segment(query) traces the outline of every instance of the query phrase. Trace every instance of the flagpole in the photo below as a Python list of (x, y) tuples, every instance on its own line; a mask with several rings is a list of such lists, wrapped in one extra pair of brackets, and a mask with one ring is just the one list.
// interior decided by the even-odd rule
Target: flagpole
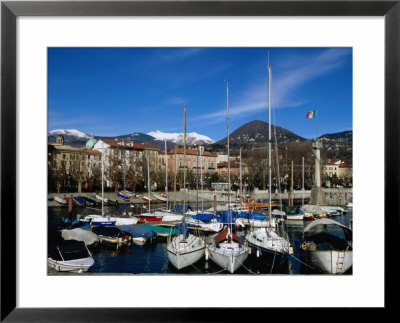
[(316, 112), (316, 141), (318, 138), (318, 114), (317, 110), (315, 110)]

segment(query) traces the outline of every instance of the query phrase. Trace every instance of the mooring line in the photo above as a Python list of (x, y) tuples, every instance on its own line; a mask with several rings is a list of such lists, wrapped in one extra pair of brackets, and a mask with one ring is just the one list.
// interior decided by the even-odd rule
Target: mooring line
[(192, 266), (200, 273), (202, 273), (196, 266), (195, 267), (193, 263)]
[(213, 274), (217, 274), (226, 270), (227, 269), (223, 269), (217, 272), (209, 273), (207, 273), (212, 275)]
[(318, 270), (319, 272), (319, 270), (311, 266), (306, 263), (305, 263), (296, 257), (290, 254), (288, 255), (290, 256), (298, 261), (304, 265), (314, 270)]
[(242, 262), (241, 265), (242, 266), (251, 274), (255, 274), (255, 272), (254, 272), (250, 269), (248, 269)]

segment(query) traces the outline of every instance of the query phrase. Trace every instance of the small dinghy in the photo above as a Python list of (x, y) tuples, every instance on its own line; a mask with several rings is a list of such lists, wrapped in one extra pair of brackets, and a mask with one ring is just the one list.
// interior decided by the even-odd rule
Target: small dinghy
[(101, 195), (95, 194), (94, 197), (99, 200), (100, 200), (100, 204), (102, 200), (103, 202), (103, 203), (107, 204), (108, 203), (108, 199), (107, 198), (103, 198)]
[(118, 194), (117, 192), (117, 196), (123, 200), (125, 201), (129, 201), (130, 199), (130, 197), (122, 191), (121, 190)]
[(121, 225), (123, 226), (119, 226), (120, 229), (128, 233), (131, 237), (132, 241), (138, 244), (142, 244), (146, 243), (147, 240), (156, 237), (156, 233), (146, 228), (139, 226), (125, 225)]
[(73, 197), (73, 199), (76, 203), (78, 206), (84, 206), (86, 205), (86, 201), (84, 199), (77, 197)]
[(86, 206), (92, 207), (96, 204), (88, 198), (84, 196), (79, 196), (77, 197), (85, 201)]
[(88, 271), (90, 267), (94, 264), (94, 260), (91, 255), (84, 242), (80, 241), (72, 240), (60, 240), (56, 242), (49, 245), (48, 254), (48, 265), (49, 267), (61, 272), (75, 272), (80, 273)]
[(118, 249), (119, 247), (128, 243), (132, 240), (130, 234), (116, 227), (108, 226), (102, 227), (104, 226), (100, 226), (98, 227), (92, 227), (92, 232), (96, 234), (99, 238), (102, 244), (107, 245), (105, 246), (115, 247)]
[(54, 198), (54, 200), (58, 203), (63, 205), (67, 205), (67, 201), (62, 198), (59, 197), (55, 195)]

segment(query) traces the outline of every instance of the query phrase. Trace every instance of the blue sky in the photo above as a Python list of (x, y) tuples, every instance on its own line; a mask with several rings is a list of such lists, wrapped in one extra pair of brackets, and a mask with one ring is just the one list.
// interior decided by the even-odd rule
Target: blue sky
[[(267, 102), (268, 76), (267, 72), (268, 58), (272, 69), (272, 99), (273, 116), (272, 123), (285, 128), (305, 138), (314, 138), (317, 132), (316, 125), (318, 121), (318, 135), (352, 129), (352, 48), (48, 48), (48, 123), (49, 131), (56, 129), (75, 129), (100, 136), (122, 135), (137, 132), (145, 133), (157, 130), (165, 132), (183, 132), (183, 105), (187, 104), (187, 132), (196, 132), (218, 140), (226, 137), (226, 84), (224, 80), (229, 80), (230, 132), (248, 122), (254, 120), (268, 121)], [(306, 113), (314, 109), (318, 111), (317, 121), (305, 118)]]

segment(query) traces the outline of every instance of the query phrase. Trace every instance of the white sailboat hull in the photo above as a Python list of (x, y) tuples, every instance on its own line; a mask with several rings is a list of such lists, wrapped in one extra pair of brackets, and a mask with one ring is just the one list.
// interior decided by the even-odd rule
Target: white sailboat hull
[(67, 261), (59, 261), (55, 260), (50, 257), (49, 259), (48, 257), (48, 265), (49, 267), (61, 272), (75, 272), (79, 273), (83, 272), (87, 272), (89, 269), (94, 263), (94, 259), (91, 257), (84, 258), (80, 259), (76, 259)]
[(317, 269), (325, 273), (334, 274), (341, 274), (345, 272), (351, 268), (353, 263), (352, 250), (344, 251), (333, 250), (321, 251), (320, 250), (314, 251), (310, 251), (308, 250), (304, 252), (306, 259), (306, 263), (312, 267)]
[(204, 256), (205, 252), (205, 244), (204, 240), (199, 237), (194, 236), (190, 234), (187, 238), (181, 235), (175, 237), (167, 247), (168, 254), (168, 258), (172, 265), (179, 270), (189, 266), (197, 262)]
[(183, 215), (176, 214), (168, 212), (158, 211), (154, 212), (155, 215), (159, 215), (162, 216), (162, 220), (163, 222), (176, 221), (180, 221), (183, 219)]
[(209, 257), (219, 266), (227, 270), (228, 272), (233, 273), (241, 266), (248, 256), (248, 248), (244, 246), (241, 246), (237, 243), (221, 243), (219, 248), (214, 245), (209, 245), (208, 248)]
[(187, 219), (186, 222), (187, 224), (190, 228), (197, 227), (201, 228), (208, 231), (216, 232), (220, 232), (223, 228), (223, 223), (217, 222), (213, 222), (207, 223), (197, 220), (191, 219)]
[(297, 214), (293, 215), (286, 215), (286, 220), (289, 221), (303, 221), (304, 219), (304, 218), (303, 214)]
[(138, 220), (136, 217), (125, 218), (119, 217), (110, 217), (111, 222), (112, 221), (116, 221), (115, 225), (117, 226), (124, 225), (133, 225), (137, 224)]

